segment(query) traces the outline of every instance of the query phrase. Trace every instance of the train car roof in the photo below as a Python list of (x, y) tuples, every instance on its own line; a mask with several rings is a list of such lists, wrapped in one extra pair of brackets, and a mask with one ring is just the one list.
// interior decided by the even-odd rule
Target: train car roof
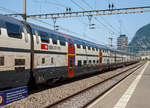
[(9, 22), (15, 24), (22, 26), (25, 24), (21, 23), (21, 21), (16, 19), (15, 18), (2, 15), (0, 15), (0, 20), (3, 21)]
[[(120, 54), (132, 55), (131, 53), (127, 52), (123, 52), (113, 49), (110, 48), (104, 45), (92, 42), (87, 40), (81, 39), (81, 38), (66, 34), (68, 36), (74, 41), (75, 41), (76, 44), (80, 44), (88, 46), (93, 46), (91, 47), (99, 48), (105, 50), (114, 51)], [(65, 37), (65, 34), (60, 32), (55, 31), (55, 32), (52, 30), (41, 26), (30, 23), (28, 23), (31, 27), (32, 28), (34, 29), (44, 31), (42, 32), (52, 33), (56, 35), (58, 35), (64, 37)], [(24, 25), (21, 21), (15, 18), (2, 15), (0, 15), (0, 24), (1, 22), (1, 21), (5, 21), (10, 22), (14, 24), (16, 24), (22, 26)]]
[[(82, 39), (81, 38), (66, 34), (68, 36), (75, 42), (76, 45), (77, 43), (80, 44), (88, 46), (92, 46), (97, 48), (106, 49), (104, 50), (109, 50), (106, 46), (92, 42)], [(55, 30), (55, 32), (52, 30), (41, 26), (30, 23), (27, 23), (34, 29), (35, 29), (43, 31), (48, 33), (52, 33), (57, 35), (65, 37), (65, 34), (60, 32), (56, 32)]]

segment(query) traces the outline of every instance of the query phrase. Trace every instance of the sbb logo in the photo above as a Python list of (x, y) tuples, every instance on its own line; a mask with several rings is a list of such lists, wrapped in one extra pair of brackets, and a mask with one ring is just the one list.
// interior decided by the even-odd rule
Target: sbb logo
[(4, 103), (3, 102), (3, 97), (4, 96), (0, 95), (0, 104)]

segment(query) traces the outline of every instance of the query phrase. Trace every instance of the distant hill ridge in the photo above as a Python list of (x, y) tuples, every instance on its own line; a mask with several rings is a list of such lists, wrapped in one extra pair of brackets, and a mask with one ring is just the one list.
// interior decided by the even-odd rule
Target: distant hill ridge
[(129, 44), (129, 51), (138, 52), (139, 50), (143, 51), (144, 50), (150, 50), (150, 24), (148, 24), (144, 26), (139, 29), (136, 33), (134, 37), (130, 43)]

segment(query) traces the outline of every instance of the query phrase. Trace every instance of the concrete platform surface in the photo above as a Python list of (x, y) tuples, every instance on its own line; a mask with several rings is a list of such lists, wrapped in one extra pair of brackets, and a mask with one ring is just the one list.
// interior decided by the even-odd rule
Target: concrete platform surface
[(147, 63), (135, 72), (128, 77), (105, 94), (90, 105), (86, 108), (150, 108), (150, 62), (147, 62)]

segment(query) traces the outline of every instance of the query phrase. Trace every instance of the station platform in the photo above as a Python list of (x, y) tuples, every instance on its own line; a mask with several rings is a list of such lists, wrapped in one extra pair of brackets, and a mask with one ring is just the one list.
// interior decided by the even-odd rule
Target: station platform
[(113, 88), (101, 97), (99, 98), (87, 107), (88, 108), (150, 108), (150, 62), (148, 61), (147, 63), (135, 72), (125, 79), (120, 83)]

